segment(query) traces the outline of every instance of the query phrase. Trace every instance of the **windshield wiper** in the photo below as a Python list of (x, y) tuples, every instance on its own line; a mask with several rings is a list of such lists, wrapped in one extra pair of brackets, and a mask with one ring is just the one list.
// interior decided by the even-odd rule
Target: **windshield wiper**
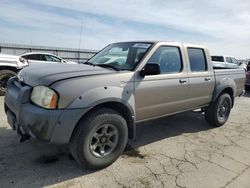
[(119, 71), (121, 70), (109, 64), (93, 64), (97, 66), (104, 67), (111, 68), (117, 71)]

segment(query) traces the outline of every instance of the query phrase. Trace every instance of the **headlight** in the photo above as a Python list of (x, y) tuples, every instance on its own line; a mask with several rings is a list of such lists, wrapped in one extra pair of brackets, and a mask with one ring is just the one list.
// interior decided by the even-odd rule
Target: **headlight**
[(44, 86), (37, 86), (33, 88), (31, 95), (31, 101), (39, 106), (49, 109), (55, 109), (57, 107), (58, 97), (57, 93), (53, 90), (48, 87)]

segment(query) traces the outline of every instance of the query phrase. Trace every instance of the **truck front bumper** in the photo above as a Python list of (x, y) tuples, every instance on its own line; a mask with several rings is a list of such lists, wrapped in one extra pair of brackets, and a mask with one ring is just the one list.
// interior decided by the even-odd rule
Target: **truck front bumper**
[(62, 109), (50, 110), (39, 107), (35, 105), (30, 102), (30, 96), (32, 89), (32, 87), (23, 84), (18, 81), (17, 78), (11, 78), (8, 83), (8, 89), (5, 96), (5, 111), (7, 116), (8, 122), (12, 128), (20, 134), (26, 135), (34, 137), (39, 140), (50, 142), (56, 144), (67, 144), (70, 140), (70, 138), (75, 126), (81, 117), (89, 108), (81, 109)]

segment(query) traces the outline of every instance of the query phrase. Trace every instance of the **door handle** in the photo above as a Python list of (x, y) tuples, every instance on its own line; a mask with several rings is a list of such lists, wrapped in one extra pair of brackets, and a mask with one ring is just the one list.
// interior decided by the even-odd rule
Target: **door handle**
[(188, 82), (186, 80), (180, 79), (179, 82), (181, 84), (186, 84)]
[(205, 78), (205, 81), (211, 81), (211, 78)]

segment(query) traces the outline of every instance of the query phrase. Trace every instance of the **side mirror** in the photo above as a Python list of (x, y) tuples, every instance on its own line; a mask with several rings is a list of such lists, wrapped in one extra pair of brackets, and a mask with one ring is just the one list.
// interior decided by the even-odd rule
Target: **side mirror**
[(150, 64), (146, 64), (144, 68), (141, 70), (140, 75), (143, 77), (147, 75), (156, 75), (160, 74), (160, 68), (159, 64), (152, 64), (148, 63)]

